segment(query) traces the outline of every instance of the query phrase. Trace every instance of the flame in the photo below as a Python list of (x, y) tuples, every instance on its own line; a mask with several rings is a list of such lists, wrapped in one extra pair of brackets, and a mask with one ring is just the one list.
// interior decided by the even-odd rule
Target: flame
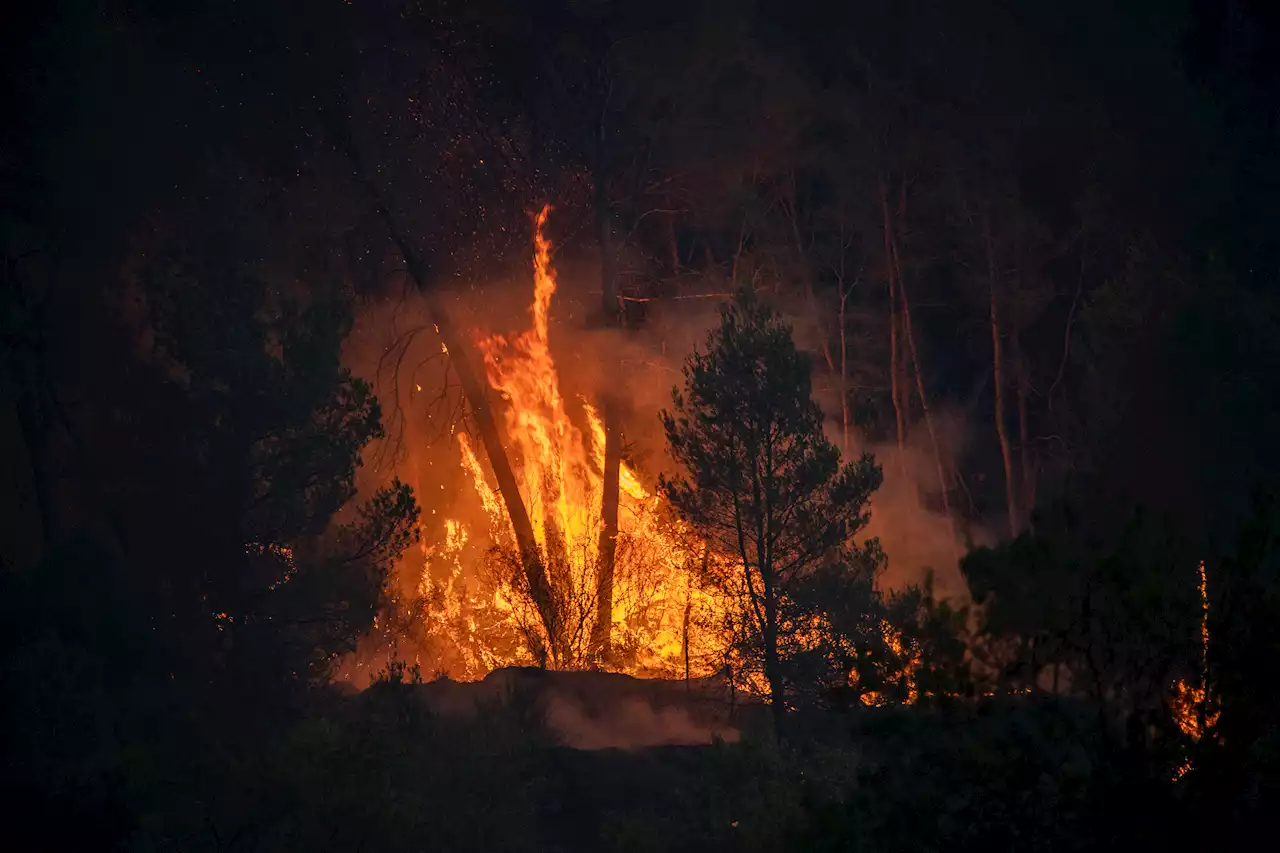
[[(1181, 678), (1174, 686), (1170, 706), (1176, 724), (1181, 731), (1194, 742), (1198, 742), (1216, 726), (1221, 712), (1211, 706), (1211, 699), (1208, 683), (1208, 657), (1210, 637), (1208, 625), (1209, 608), (1205, 562), (1201, 560), (1198, 567), (1198, 588), (1201, 607), (1200, 636), (1201, 642), (1199, 683), (1193, 686)], [(1189, 758), (1175, 769), (1173, 779), (1178, 780), (1192, 768)]]

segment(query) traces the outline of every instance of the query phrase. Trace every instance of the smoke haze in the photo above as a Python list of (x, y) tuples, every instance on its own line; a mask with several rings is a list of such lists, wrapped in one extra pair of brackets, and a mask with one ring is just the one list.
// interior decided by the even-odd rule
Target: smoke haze
[(444, 718), (471, 719), (481, 715), (532, 720), (566, 747), (587, 750), (706, 745), (718, 739), (731, 743), (739, 741), (741, 731), (731, 722), (732, 708), (727, 688), (711, 679), (696, 680), (687, 684), (639, 679), (615, 673), (583, 672), (550, 672), (520, 668), (497, 669), (478, 682), (456, 682), (444, 678), (422, 686), (419, 693), (432, 712)]

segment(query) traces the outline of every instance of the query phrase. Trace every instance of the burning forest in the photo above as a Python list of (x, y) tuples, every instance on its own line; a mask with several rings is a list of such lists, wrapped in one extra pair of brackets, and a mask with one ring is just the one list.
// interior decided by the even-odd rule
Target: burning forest
[[(459, 493), (444, 496), (422, 528), (418, 554), (409, 555), (396, 572), (395, 594), (376, 634), (343, 667), (344, 676), (358, 683), (391, 660), (402, 658), (427, 671), (461, 680), (478, 679), (503, 666), (533, 666), (555, 669), (603, 669), (647, 678), (702, 679), (717, 673), (740, 676), (738, 686), (759, 696), (769, 692), (760, 671), (752, 675), (735, 645), (732, 599), (746, 594), (734, 572), (744, 553), (701, 536), (660, 494), (654, 476), (648, 482), (621, 457), (614, 462), (615, 535), (607, 535), (604, 505), (610, 495), (606, 430), (596, 403), (584, 395), (565, 395), (549, 342), (551, 303), (558, 287), (551, 242), (544, 232), (551, 207), (545, 205), (533, 220), (533, 301), (527, 310), (531, 327), (507, 336), (477, 329), (473, 345), (483, 362), (491, 396), (482, 403), (500, 412), (503, 458), (494, 465), (470, 436), (466, 405), (451, 410), (457, 419), (433, 434), (437, 444), (457, 455)], [(914, 701), (913, 673), (921, 652), (884, 618), (872, 626), (898, 665), (892, 677), (900, 701)], [(829, 620), (815, 613), (799, 642), (814, 651), (830, 628)], [(499, 466), (512, 469), (518, 492), (505, 492), (492, 472)], [(528, 523), (533, 559), (523, 559), (519, 525)], [(412, 459), (415, 438), (400, 434), (400, 459)], [(887, 701), (882, 690), (860, 692), (864, 705)], [(941, 536), (948, 536), (945, 516), (931, 520)], [(845, 676), (854, 685), (867, 674), (850, 669)], [(420, 374), (408, 372), (414, 391), (421, 394)], [(389, 461), (397, 476), (412, 483), (411, 475)], [(402, 342), (396, 359), (410, 355)], [(439, 343), (441, 355), (450, 356), (448, 345)], [(545, 587), (545, 600), (534, 590)]]
[(1256, 2), (1018, 4), (609, 2), (404, 0), (123, 3), (28, 4), (0, 28), (11, 110), (0, 132), (0, 636), (6, 850), (393, 851), (1230, 849), (1264, 836), (1280, 794), (1280, 444), (1280, 250), (1268, 222), (1279, 198), (1280, 21)]

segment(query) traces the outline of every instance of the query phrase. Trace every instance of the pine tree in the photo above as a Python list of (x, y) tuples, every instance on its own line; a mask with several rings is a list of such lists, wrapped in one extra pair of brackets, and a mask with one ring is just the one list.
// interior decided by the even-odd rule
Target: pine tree
[(673, 409), (661, 414), (672, 455), (686, 470), (686, 475), (662, 479), (661, 488), (672, 504), (718, 554), (731, 555), (732, 571), (713, 580), (740, 605), (736, 622), (741, 646), (767, 681), (777, 735), (782, 735), (788, 682), (786, 660), (799, 626), (787, 618), (791, 588), (821, 566), (856, 563), (875, 543), (858, 547), (851, 539), (869, 521), (868, 498), (881, 482), (881, 470), (869, 454), (843, 465), (837, 448), (822, 433), (822, 413), (811, 397), (810, 365), (794, 344), (790, 329), (778, 314), (751, 291), (742, 291), (722, 311), (720, 325), (709, 334), (705, 351), (695, 351), (685, 363), (685, 390), (673, 390)]

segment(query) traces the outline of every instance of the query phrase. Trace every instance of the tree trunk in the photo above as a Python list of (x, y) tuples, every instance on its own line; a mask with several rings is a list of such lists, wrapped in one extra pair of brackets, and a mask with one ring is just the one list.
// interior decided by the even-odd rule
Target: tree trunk
[[(693, 580), (692, 573), (687, 573), (686, 578), (686, 603), (683, 614), (682, 629), (682, 640), (685, 674), (686, 692), (688, 691), (690, 680), (690, 662), (689, 629), (691, 615), (692, 597), (692, 586)], [(704, 547), (704, 553), (702, 561), (702, 577), (706, 577), (709, 564), (710, 549), (709, 545)]]
[(772, 595), (766, 593), (765, 607), (766, 611), (766, 624), (764, 634), (765, 675), (770, 688), (770, 705), (776, 742), (781, 743), (784, 739), (786, 710), (784, 688), (778, 651), (777, 622), (777, 607)]
[(897, 288), (901, 301), (903, 326), (914, 371), (916, 387), (932, 446), (943, 509), (949, 523), (952, 522), (949, 493), (938, 440), (922, 377), (922, 370), (915, 341), (910, 311), (910, 303), (902, 274), (896, 238), (890, 241), (895, 278), (897, 282)]
[[(618, 525), (621, 449), (622, 438), (617, 394), (623, 379), (617, 365), (610, 364), (610, 387), (603, 395), (603, 424), (605, 435), (605, 446), (601, 506), (601, 529), (598, 549), (597, 586), (597, 608), (591, 646), (602, 661), (606, 661), (611, 653), (611, 636), (616, 548)], [(612, 229), (606, 160), (605, 108), (602, 108), (597, 127), (595, 167), (595, 210), (602, 279), (602, 308), (606, 327), (616, 329), (621, 327), (622, 319), (614, 272)]]
[(848, 293), (843, 290), (843, 279), (841, 285), (841, 297), (838, 317), (840, 326), (839, 333), (840, 363), (841, 416), (842, 422), (841, 453), (845, 458), (849, 458), (850, 448), (850, 421), (847, 354), (846, 310)]
[(559, 617), (529, 516), (519, 490), (518, 483), (505, 450), (493, 412), (488, 401), (486, 384), (475, 372), (466, 350), (466, 342), (453, 324), (440, 300), (425, 289), (425, 281), (412, 271), (416, 264), (405, 257), (416, 282), (426, 295), (428, 309), (438, 329), (472, 410), (481, 439), (494, 471), (500, 493), (507, 508), (531, 594), (551, 643), (553, 657), (558, 659), (560, 639)]
[(691, 605), (691, 597), (687, 597), (686, 604), (683, 615), (683, 651), (685, 674), (686, 693), (688, 691), (690, 680), (690, 666), (689, 639), (688, 635)]
[(597, 583), (597, 611), (594, 629), (593, 645), (601, 659), (607, 659), (611, 651), (611, 634), (614, 592), (614, 576), (618, 530), (621, 447), (621, 431), (618, 424), (617, 407), (612, 394), (606, 394), (603, 407), (603, 421), (605, 433), (605, 447), (601, 510), (601, 530), (598, 550), (599, 560)]
[(1006, 427), (1001, 337), (998, 319), (996, 290), (997, 278), (994, 244), (988, 215), (984, 220), (984, 236), (988, 266), (989, 282), (990, 327), (992, 338), (992, 357), (995, 398), (995, 423), (1001, 451), (1004, 471), (1007, 513), (1010, 537), (1018, 534), (1016, 490), (1012, 454)]
[(481, 439), (494, 471), (500, 493), (507, 508), (531, 596), (550, 640), (552, 659), (558, 661), (561, 636), (559, 616), (535, 535), (488, 398), (487, 385), (475, 370), (467, 354), (467, 343), (431, 284), (427, 267), (410, 245), (397, 227), (379, 189), (365, 168), (345, 128), (329, 123), (338, 144), (351, 163), (358, 181), (363, 185), (425, 302), (472, 410)]
[(819, 347), (830, 374), (834, 374), (836, 370), (835, 362), (825, 330), (822, 326), (820, 312), (813, 283), (813, 279), (808, 257), (798, 225), (798, 204), (793, 172), (790, 191), (786, 205), (797, 255), (801, 268), (801, 275), (814, 324), (818, 332)]
[(666, 235), (668, 255), (668, 262), (670, 266), (670, 273), (672, 277), (679, 275), (680, 267), (680, 260), (676, 228), (677, 214), (673, 212), (667, 215), (666, 219), (667, 231)]
[(1020, 449), (1021, 481), (1021, 500), (1022, 520), (1028, 530), (1034, 533), (1032, 517), (1035, 508), (1037, 487), (1035, 461), (1030, 441), (1028, 412), (1030, 388), (1029, 367), (1021, 347), (1015, 343), (1017, 353), (1018, 375), (1017, 394)]
[[(27, 568), (38, 565), (50, 551), (54, 543), (56, 531), (53, 517), (56, 501), (48, 468), (48, 421), (39, 389), (33, 382), (28, 385), (26, 373), (16, 362), (19, 357), (15, 352), (11, 357), (15, 363), (10, 365), (14, 389), (13, 398), (15, 420), (23, 440), (30, 469), (32, 494), (35, 511), (36, 529), (26, 528), (28, 547), (21, 549), (15, 541), (15, 564)], [(14, 465), (22, 454), (14, 452)], [(15, 481), (11, 487), (20, 489), (20, 483)], [(9, 383), (0, 382), (0, 390)]]
[[(13, 560), (24, 568), (39, 565), (52, 548), (58, 536), (57, 514), (58, 506), (50, 464), (52, 419), (46, 386), (48, 381), (44, 355), (46, 351), (46, 313), (43, 305), (33, 300), (18, 270), (18, 261), (7, 254), (0, 261), (0, 309), (9, 328), (0, 331), (15, 333), (0, 352), (0, 393), (5, 401), (12, 401), (15, 424), (25, 450), (29, 471), (34, 518), (21, 518), (26, 513), (12, 512), (10, 520), (14, 525), (13, 553), (0, 555), (0, 561)], [(10, 486), (17, 507), (23, 506), (21, 477), (16, 477)], [(15, 469), (20, 468), (22, 454), (16, 447), (9, 458)]]
[(906, 477), (906, 468), (904, 442), (905, 424), (902, 395), (899, 383), (900, 375), (899, 359), (900, 349), (898, 341), (898, 302), (896, 284), (896, 267), (892, 245), (892, 235), (890, 215), (887, 200), (887, 188), (881, 183), (881, 198), (885, 264), (889, 306), (890, 381), (891, 387), (891, 397), (895, 415), (898, 464), (902, 473)]

